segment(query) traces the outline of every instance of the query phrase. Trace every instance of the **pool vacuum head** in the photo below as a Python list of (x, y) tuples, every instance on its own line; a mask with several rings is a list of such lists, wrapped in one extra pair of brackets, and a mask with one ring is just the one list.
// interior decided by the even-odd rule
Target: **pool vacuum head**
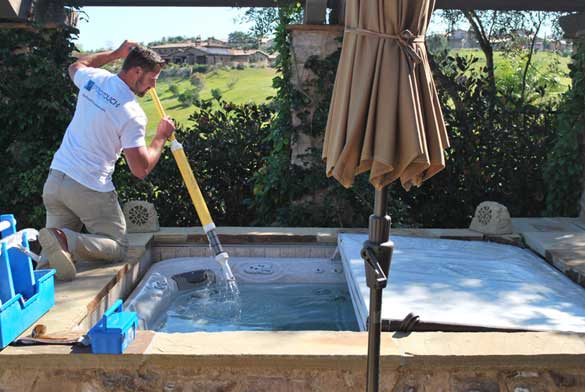
[(215, 282), (216, 280), (215, 273), (211, 270), (196, 270), (178, 274), (171, 277), (177, 284), (178, 290), (185, 290), (192, 289)]

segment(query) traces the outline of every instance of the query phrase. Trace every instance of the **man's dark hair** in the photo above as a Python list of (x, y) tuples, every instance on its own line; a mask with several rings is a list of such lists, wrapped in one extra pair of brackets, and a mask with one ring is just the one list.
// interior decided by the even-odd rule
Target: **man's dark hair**
[(129, 53), (124, 62), (122, 69), (126, 71), (134, 67), (140, 67), (147, 72), (151, 72), (154, 71), (157, 65), (163, 66), (166, 62), (159, 54), (152, 50), (140, 45), (137, 45), (130, 50)]

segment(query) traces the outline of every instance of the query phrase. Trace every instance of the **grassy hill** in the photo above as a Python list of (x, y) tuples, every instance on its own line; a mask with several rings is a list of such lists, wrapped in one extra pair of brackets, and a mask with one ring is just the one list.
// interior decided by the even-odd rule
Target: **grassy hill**
[[(276, 73), (274, 68), (246, 68), (242, 70), (233, 69), (229, 70), (217, 70), (201, 75), (204, 85), (200, 95), (201, 100), (211, 98), (211, 89), (218, 89), (222, 91), (222, 96), (225, 100), (237, 103), (253, 102), (260, 103), (268, 101), (268, 97), (274, 95), (274, 90), (272, 86), (272, 80)], [(165, 111), (179, 123), (186, 124), (189, 116), (193, 113), (195, 106), (183, 107), (176, 97), (168, 90), (171, 85), (176, 85), (181, 92), (193, 87), (187, 78), (172, 77), (160, 79), (157, 84), (157, 92)], [(155, 131), (158, 120), (158, 115), (149, 94), (139, 100), (149, 120), (147, 131), (147, 138), (149, 141)]]

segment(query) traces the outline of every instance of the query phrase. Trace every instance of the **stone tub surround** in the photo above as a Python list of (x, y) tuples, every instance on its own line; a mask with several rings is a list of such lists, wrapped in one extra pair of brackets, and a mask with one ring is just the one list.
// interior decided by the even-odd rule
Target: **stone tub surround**
[[(0, 386), (7, 391), (191, 391), (364, 391), (367, 334), (354, 332), (242, 332), (167, 334), (141, 331), (136, 341), (152, 339), (141, 351), (119, 356), (80, 354), (71, 355), (66, 347), (49, 346), (31, 348), (17, 352), (11, 350), (0, 354)], [(583, 391), (585, 387), (584, 365), (585, 341), (582, 336), (544, 333), (414, 333), (407, 336), (384, 333), (381, 344), (381, 391), (516, 391)]]
[[(81, 355), (84, 350), (61, 346), (8, 347), (0, 352), (0, 388), (9, 391), (58, 391), (145, 390), (312, 391), (319, 390), (360, 391), (364, 390), (367, 333), (351, 332), (236, 332), (181, 334), (167, 334), (140, 331), (136, 340), (129, 348), (128, 355), (118, 356)], [(382, 390), (409, 391), (465, 391), (474, 389), (489, 391), (585, 391), (585, 336), (577, 334), (541, 333), (436, 333), (384, 333), (382, 340)], [(50, 333), (73, 330), (83, 334), (118, 297), (126, 297), (153, 262), (164, 256), (179, 257), (181, 252), (207, 252), (206, 240), (201, 228), (163, 228), (158, 233), (130, 234), (130, 262), (114, 264), (81, 263), (79, 278), (72, 282), (58, 282), (56, 286), (56, 306), (39, 321), (47, 325)], [(544, 251), (549, 261), (558, 267), (567, 260), (569, 269), (579, 271), (585, 253), (579, 241), (571, 242), (565, 235), (585, 236), (584, 222), (574, 219), (537, 218), (533, 219), (513, 219), (515, 234), (491, 237), (463, 229), (392, 229), (392, 234), (519, 243), (526, 237), (528, 245), (538, 253)], [(295, 252), (312, 252), (317, 257), (334, 252), (338, 232), (368, 232), (363, 229), (298, 228), (220, 228), (216, 229), (230, 255), (263, 250), (265, 256), (297, 257)]]
[(581, 218), (570, 218), (562, 217), (560, 218), (516, 218), (512, 220), (515, 233), (521, 235), (527, 247), (542, 257), (548, 262), (564, 273), (572, 280), (585, 288), (585, 220)]

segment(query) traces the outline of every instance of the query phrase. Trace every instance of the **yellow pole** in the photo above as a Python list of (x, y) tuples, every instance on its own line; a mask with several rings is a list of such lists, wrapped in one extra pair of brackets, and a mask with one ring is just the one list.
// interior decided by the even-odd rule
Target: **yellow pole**
[[(204, 230), (208, 238), (208, 240), (215, 254), (215, 259), (221, 266), (228, 280), (235, 281), (235, 280), (228, 263), (228, 254), (223, 249), (215, 230), (215, 226), (192, 170), (190, 166), (182, 146), (176, 139), (173, 133), (169, 139), (171, 143), (171, 150), (182, 176)], [(165, 112), (154, 88), (150, 88), (149, 92), (161, 119), (165, 117)]]
[[(177, 141), (173, 132), (169, 140), (171, 143), (171, 149), (192, 201), (203, 227), (206, 228), (209, 224), (213, 225), (213, 222), (202, 194), (186, 156), (183, 148)], [(151, 88), (149, 91), (159, 115), (161, 119), (166, 116), (166, 115), (160, 101), (154, 88)]]

